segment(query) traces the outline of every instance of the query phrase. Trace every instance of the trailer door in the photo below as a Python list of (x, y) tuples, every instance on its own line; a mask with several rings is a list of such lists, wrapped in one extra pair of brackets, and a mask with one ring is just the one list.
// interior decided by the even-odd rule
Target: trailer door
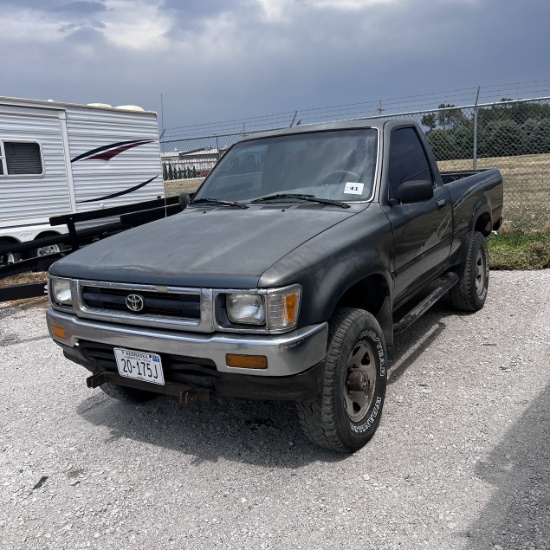
[(43, 223), (47, 223), (50, 216), (70, 212), (71, 206), (68, 171), (65, 152), (66, 148), (63, 133), (63, 122), (60, 117), (65, 114), (63, 110), (34, 108), (12, 105), (0, 105), (0, 227), (22, 226)]

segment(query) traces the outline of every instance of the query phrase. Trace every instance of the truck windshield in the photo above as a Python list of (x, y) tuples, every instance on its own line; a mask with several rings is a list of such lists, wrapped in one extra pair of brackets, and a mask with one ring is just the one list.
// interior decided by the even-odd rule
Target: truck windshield
[[(301, 194), (323, 199), (354, 201), (368, 199), (372, 192), (376, 161), (377, 133), (375, 129), (356, 129), (293, 134), (273, 137), (259, 138), (238, 143), (223, 156), (196, 195), (195, 200), (209, 198), (245, 202), (275, 194)], [(276, 200), (293, 200), (291, 196)]]

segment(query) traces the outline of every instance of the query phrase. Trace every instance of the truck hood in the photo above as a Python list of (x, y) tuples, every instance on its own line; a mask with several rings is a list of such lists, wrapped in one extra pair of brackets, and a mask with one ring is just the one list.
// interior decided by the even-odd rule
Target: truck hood
[(253, 206), (246, 210), (227, 207), (203, 208), (191, 207), (179, 214), (126, 231), (88, 246), (51, 265), (50, 274), (59, 276), (117, 282), (161, 284), (194, 287), (231, 288), (255, 288), (264, 272), (296, 248), (335, 225), (342, 222), (365, 208), (364, 204), (345, 209), (335, 206), (306, 205), (292, 203), (283, 207), (273, 205)]

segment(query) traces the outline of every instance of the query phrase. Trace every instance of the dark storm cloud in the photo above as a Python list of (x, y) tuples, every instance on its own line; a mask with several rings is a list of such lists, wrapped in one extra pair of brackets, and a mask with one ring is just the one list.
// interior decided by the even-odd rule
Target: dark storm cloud
[[(477, 86), (493, 84), (550, 78), (550, 67), (545, 57), (550, 48), (550, 36), (546, 29), (550, 16), (550, 3), (546, 0), (515, 1), (489, 0), (389, 0), (374, 2), (355, 0), (183, 0), (87, 1), (1, 0), (18, 18), (20, 10), (32, 10), (34, 17), (23, 21), (24, 25), (12, 25), (11, 35), (0, 36), (0, 48), (10, 48), (10, 59), (2, 71), (8, 86), (2, 93), (30, 97), (53, 97), (75, 102), (102, 101), (113, 104), (135, 103), (158, 111), (162, 92), (167, 129), (190, 124), (329, 106), (404, 97), (471, 87), (473, 103)], [(36, 66), (48, 67), (40, 74), (28, 75), (28, 59)], [(441, 102), (455, 102), (452, 98), (436, 97), (433, 106)], [(45, 20), (49, 26), (40, 27)]]
[(60, 5), (52, 9), (52, 12), (57, 12), (66, 14), (83, 15), (90, 15), (100, 13), (105, 11), (106, 7), (104, 3), (96, 1), (78, 1), (74, 2), (71, 2)]
[(62, 0), (51, 2), (46, 2), (39, 0), (0, 0), (0, 4), (18, 10), (28, 10), (42, 16), (46, 16), (50, 18), (58, 16), (62, 18), (59, 22), (59, 31), (63, 33), (79, 30), (88, 27), (97, 29), (102, 28), (103, 24), (96, 16), (106, 11), (105, 3), (100, 0), (93, 0), (91, 1), (81, 0), (73, 2), (69, 2)]
[(162, 10), (168, 10), (182, 18), (189, 19), (196, 21), (215, 17), (221, 13), (236, 11), (246, 3), (242, 0), (186, 0), (184, 3), (179, 0), (164, 0), (162, 3)]
[[(75, 25), (65, 29), (70, 32), (63, 40), (64, 43), (74, 45), (78, 44), (97, 45), (104, 42), (104, 37), (102, 32), (96, 28), (90, 26), (86, 27), (82, 27)], [(101, 28), (101, 25), (97, 26)]]
[(45, 13), (57, 12), (76, 13), (87, 14), (96, 13), (105, 9), (104, 3), (100, 1), (83, 1), (69, 2), (62, 0), (44, 2), (44, 0), (0, 0), (0, 5), (10, 6), (22, 9), (29, 9)]
[(248, 10), (243, 9), (244, 4), (247, 4), (251, 0), (188, 0), (184, 3), (179, 0), (164, 0), (161, 5), (161, 11), (168, 13), (173, 20), (173, 28), (166, 33), (166, 38), (170, 40), (178, 40), (183, 35), (188, 35), (204, 32), (207, 27), (208, 22), (213, 20), (224, 14), (231, 14), (237, 18), (244, 20)]

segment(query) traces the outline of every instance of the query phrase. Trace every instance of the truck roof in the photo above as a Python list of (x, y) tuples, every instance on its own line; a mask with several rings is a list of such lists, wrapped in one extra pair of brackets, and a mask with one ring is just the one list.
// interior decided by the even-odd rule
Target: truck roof
[(243, 141), (272, 136), (296, 134), (321, 131), (366, 128), (371, 128), (382, 129), (386, 123), (390, 121), (397, 124), (405, 122), (415, 123), (407, 119), (399, 119), (384, 117), (379, 118), (368, 118), (339, 121), (301, 125), (258, 133), (244, 137), (239, 141)]

